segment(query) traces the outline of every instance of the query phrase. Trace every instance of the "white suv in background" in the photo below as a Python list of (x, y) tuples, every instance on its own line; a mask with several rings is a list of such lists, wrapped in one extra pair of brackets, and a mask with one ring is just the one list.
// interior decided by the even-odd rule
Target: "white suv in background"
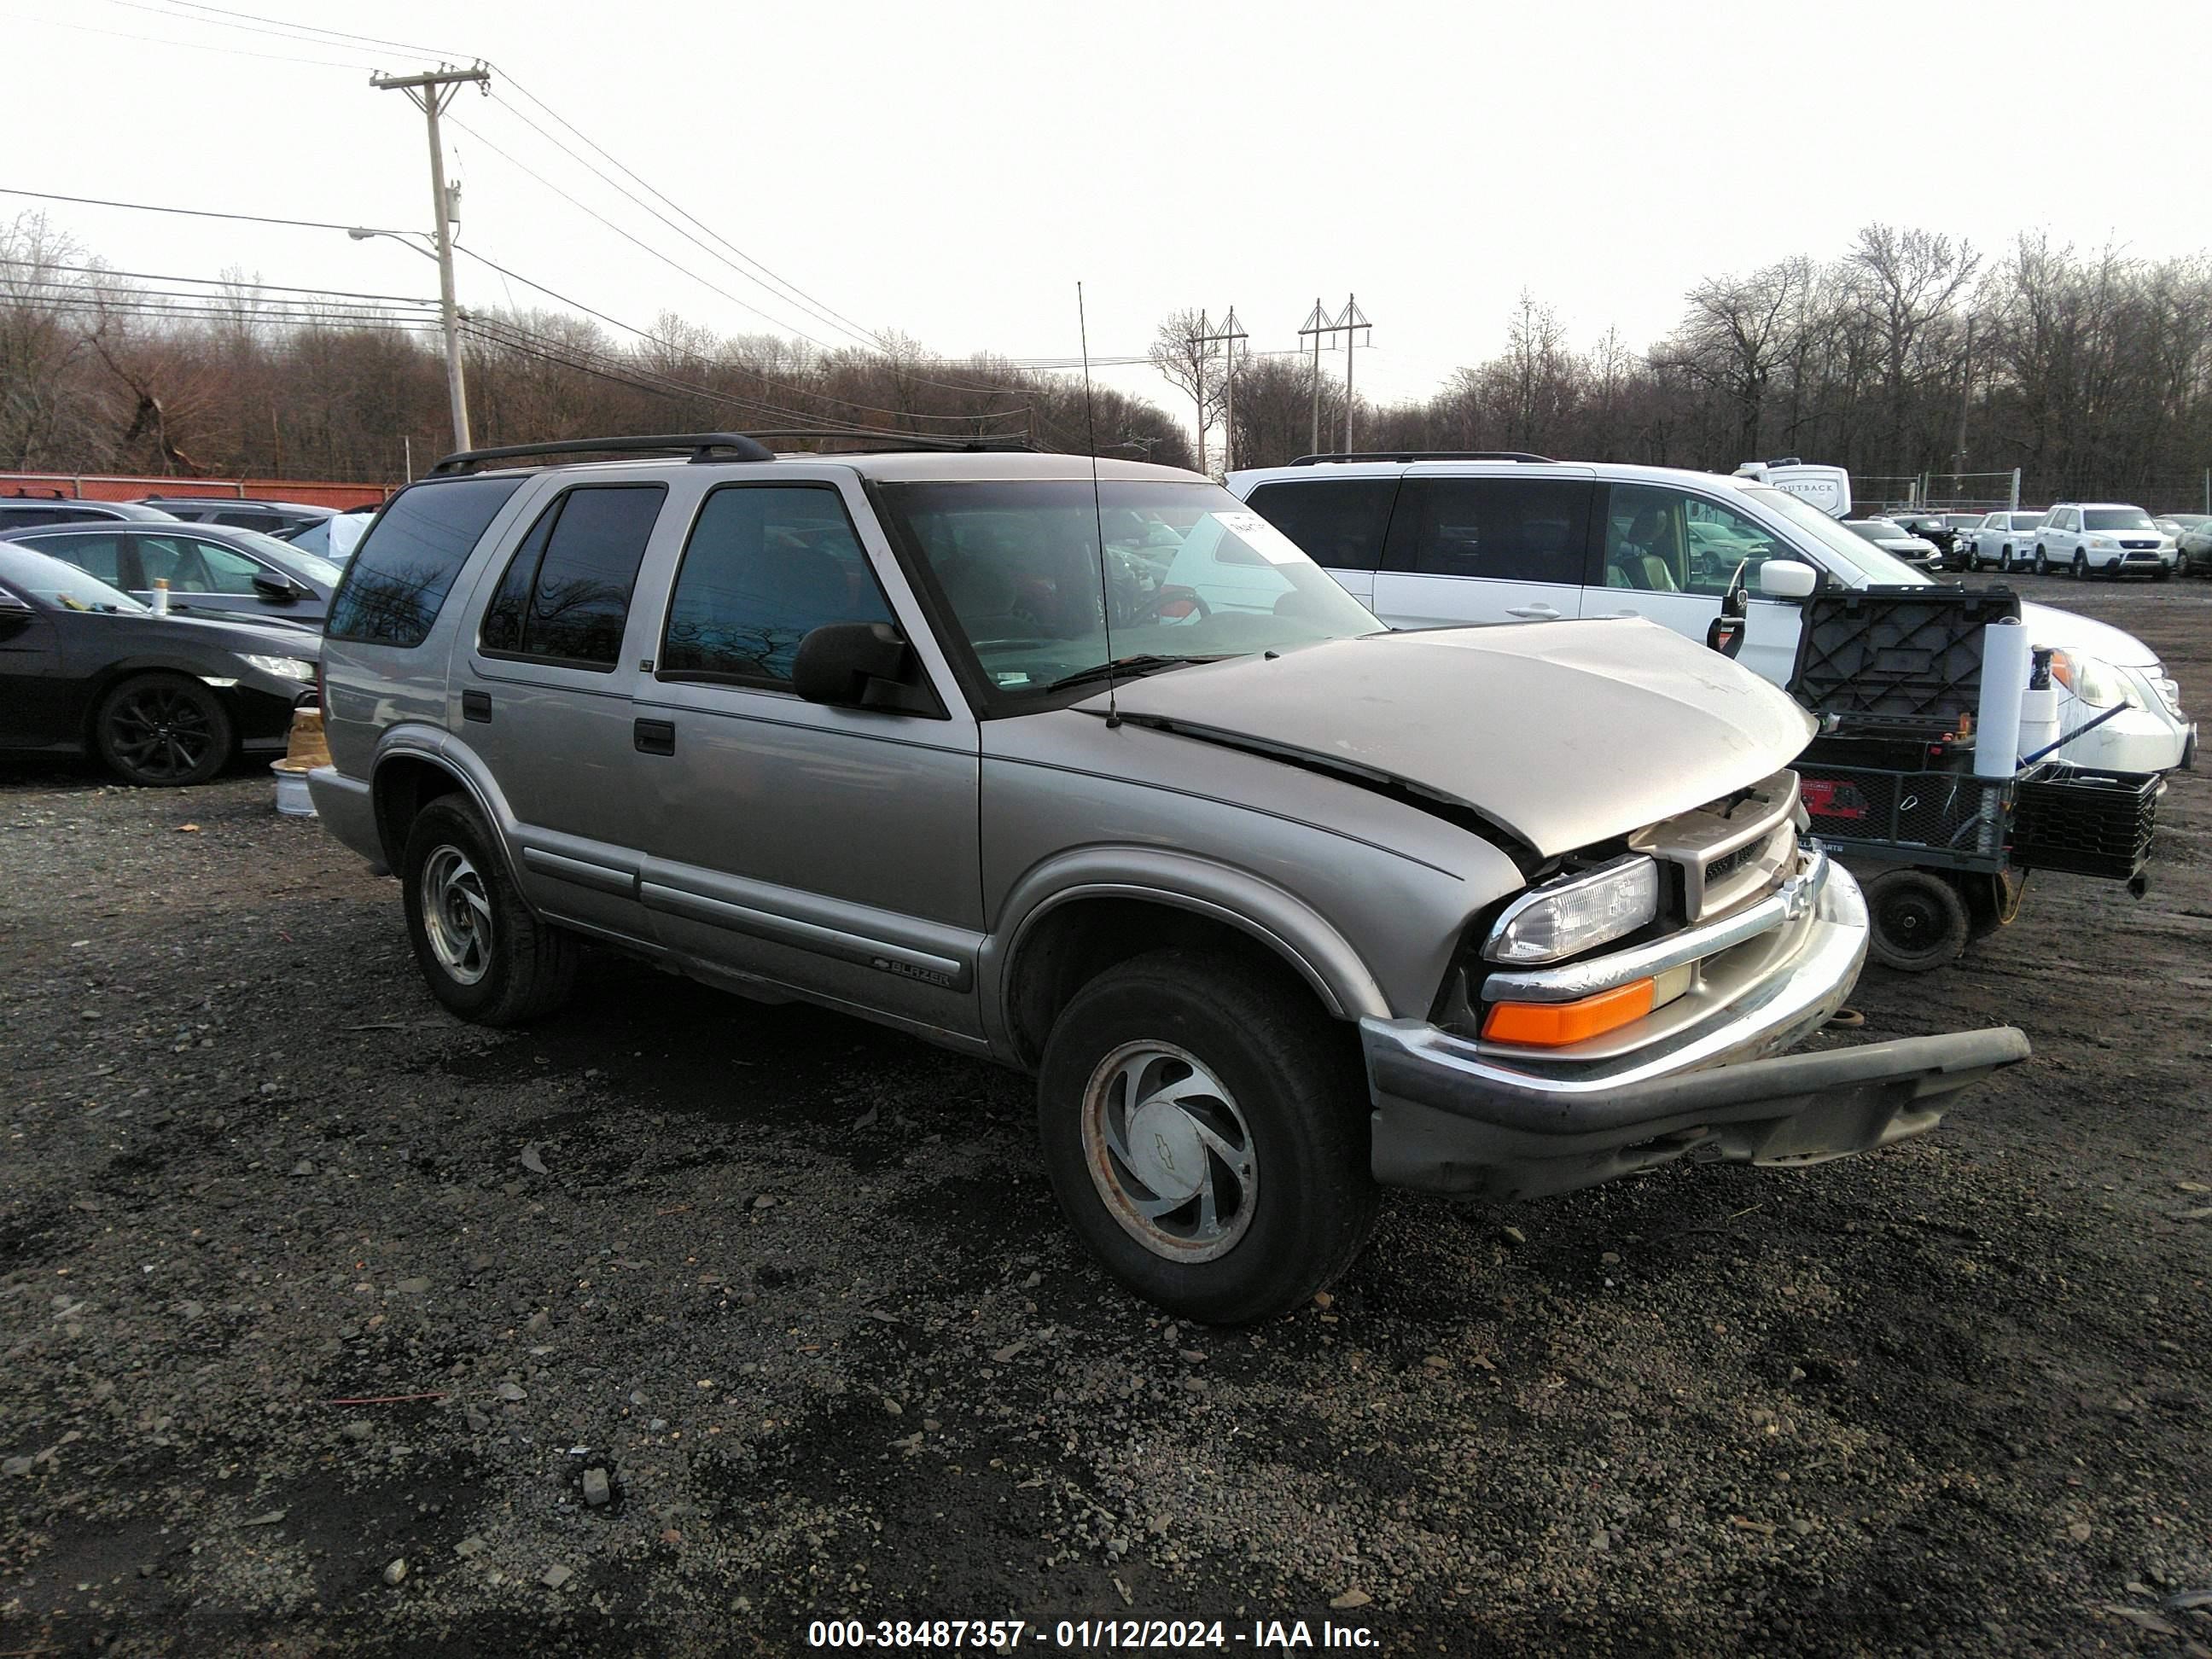
[(2034, 568), (2039, 574), (2066, 568), (2078, 580), (2094, 573), (2115, 579), (2127, 574), (2145, 574), (2161, 580), (2172, 577), (2177, 554), (2174, 540), (2160, 531), (2143, 508), (2117, 503), (2063, 503), (2053, 506), (2036, 535)]
[(2038, 511), (1996, 511), (1986, 515), (1977, 528), (1960, 536), (1964, 568), (1970, 572), (1978, 572), (1988, 565), (2004, 572), (2027, 568), (2036, 532), (2044, 524), (2046, 514)]
[[(1803, 585), (1931, 586), (1930, 580), (1795, 496), (1757, 480), (1681, 470), (1480, 453), (1333, 457), (1229, 474), (1227, 488), (1283, 532), (1387, 623), (1408, 628), (1639, 615), (1700, 641), (1707, 640), (1740, 569), (1747, 599), (1739, 663), (1775, 684), (1787, 684), (1794, 671)], [(2063, 731), (2083, 726), (2123, 699), (2132, 706), (2067, 745), (2061, 757), (2087, 766), (2132, 772), (2162, 771), (2193, 760), (2196, 727), (2179, 710), (2178, 687), (2147, 645), (2107, 623), (2039, 605), (2021, 605), (2034, 640), (2087, 665), (2071, 678), (2081, 688), (2062, 704)], [(1767, 563), (1802, 568), (1761, 580)]]

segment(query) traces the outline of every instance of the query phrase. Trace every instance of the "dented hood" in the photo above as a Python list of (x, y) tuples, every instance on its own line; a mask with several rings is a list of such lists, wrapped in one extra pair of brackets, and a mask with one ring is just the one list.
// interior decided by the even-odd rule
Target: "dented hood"
[[(1389, 781), (1473, 811), (1549, 857), (1698, 806), (1785, 767), (1814, 734), (1814, 720), (1783, 691), (1705, 647), (1642, 619), (1612, 619), (1385, 633), (1170, 671), (1117, 688), (1121, 716), (1206, 739)], [(1079, 706), (1103, 714), (1103, 694)]]

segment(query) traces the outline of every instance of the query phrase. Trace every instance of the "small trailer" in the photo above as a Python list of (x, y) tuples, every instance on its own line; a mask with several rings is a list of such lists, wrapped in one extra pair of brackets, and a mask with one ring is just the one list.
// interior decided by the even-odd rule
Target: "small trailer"
[(2014, 920), (2030, 871), (2063, 872), (2123, 883), (2140, 897), (2164, 781), (2159, 774), (2101, 773), (2042, 757), (2088, 725), (2062, 733), (2064, 663), (2025, 638), (2017, 595), (2003, 588), (1878, 587), (1808, 596), (1790, 692), (1820, 720), (1822, 729), (1796, 763), (1813, 836), (1862, 874), (1872, 924), (1870, 955), (1891, 969), (1924, 972), (1956, 960), (1972, 941)]

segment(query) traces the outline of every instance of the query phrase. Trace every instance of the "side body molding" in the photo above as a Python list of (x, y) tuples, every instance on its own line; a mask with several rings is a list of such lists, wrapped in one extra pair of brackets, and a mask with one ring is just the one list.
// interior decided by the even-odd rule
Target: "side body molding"
[(1092, 897), (1144, 901), (1205, 915), (1231, 926), (1273, 951), (1305, 978), (1333, 1016), (1352, 1020), (1389, 1017), (1385, 995), (1356, 951), (1326, 918), (1290, 892), (1249, 872), (1182, 853), (1138, 846), (1092, 846), (1051, 857), (1029, 870), (1006, 894), (978, 957), (978, 986), (989, 1036), (1004, 1051), (1012, 1048), (1009, 971), (1017, 968), (1026, 939), (1040, 920), (1068, 903)]

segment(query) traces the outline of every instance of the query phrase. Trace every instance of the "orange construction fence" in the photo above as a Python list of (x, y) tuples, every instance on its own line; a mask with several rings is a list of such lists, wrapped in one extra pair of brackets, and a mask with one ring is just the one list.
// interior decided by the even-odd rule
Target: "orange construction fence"
[(149, 496), (188, 496), (281, 501), (337, 508), (379, 505), (398, 486), (262, 478), (224, 479), (12, 472), (0, 472), (0, 495), (55, 496), (100, 501), (139, 501)]

